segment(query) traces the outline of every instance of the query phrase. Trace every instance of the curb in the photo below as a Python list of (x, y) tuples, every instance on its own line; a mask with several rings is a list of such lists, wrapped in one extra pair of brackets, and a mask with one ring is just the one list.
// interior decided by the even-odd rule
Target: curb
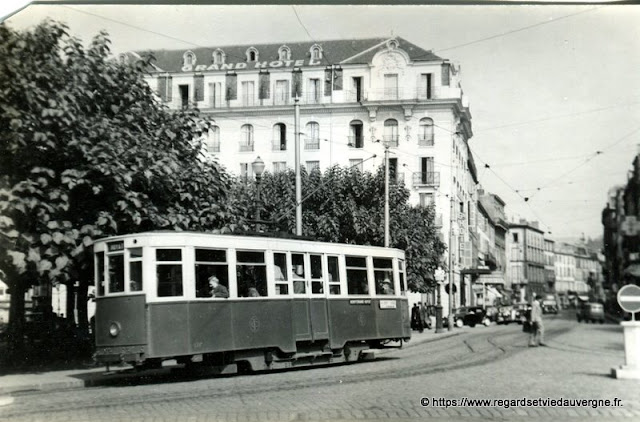
[(433, 337), (429, 337), (424, 339), (414, 341), (410, 341), (402, 344), (404, 345), (400, 348), (396, 347), (394, 348), (376, 349), (375, 355), (380, 355), (390, 353), (394, 351), (414, 347), (421, 344), (433, 342), (460, 335), (464, 333), (463, 331), (451, 331), (453, 332), (448, 332), (436, 334), (435, 333)]
[(85, 387), (85, 381), (70, 379), (71, 380), (46, 382), (47, 381), (39, 381), (12, 386), (4, 387), (0, 387), (0, 396), (12, 393), (31, 391), (40, 391), (59, 390), (79, 388)]

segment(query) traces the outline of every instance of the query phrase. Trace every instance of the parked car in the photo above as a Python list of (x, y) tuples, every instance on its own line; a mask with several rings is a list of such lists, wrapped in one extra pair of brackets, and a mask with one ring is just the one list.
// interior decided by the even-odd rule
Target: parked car
[(546, 294), (542, 302), (542, 312), (545, 314), (550, 313), (557, 314), (558, 312), (558, 305), (555, 296), (552, 294)]
[(517, 313), (513, 306), (506, 305), (498, 307), (498, 312), (496, 316), (496, 322), (499, 324), (508, 324), (517, 321)]
[(481, 307), (461, 307), (456, 310), (454, 317), (454, 323), (459, 327), (466, 325), (473, 327), (478, 324), (484, 324), (488, 326), (489, 320), (486, 316), (485, 310)]
[(514, 306), (514, 307), (516, 311), (516, 315), (515, 317), (518, 324), (522, 324), (529, 319), (530, 312), (531, 310), (531, 306), (527, 303), (522, 302), (515, 305)]
[(604, 324), (605, 319), (604, 312), (604, 308), (601, 303), (581, 301), (578, 305), (577, 314), (577, 318), (578, 322), (582, 321), (595, 323), (597, 321)]

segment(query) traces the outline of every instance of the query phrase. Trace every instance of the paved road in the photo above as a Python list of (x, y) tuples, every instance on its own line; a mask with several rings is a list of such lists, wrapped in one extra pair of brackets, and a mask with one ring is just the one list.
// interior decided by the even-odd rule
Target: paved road
[[(23, 393), (16, 396), (14, 404), (0, 409), (0, 421), (118, 421), (208, 420), (223, 421), (365, 420), (465, 419), (516, 420), (520, 418), (547, 420), (564, 420), (570, 418), (596, 417), (600, 420), (640, 420), (640, 382), (609, 378), (610, 367), (625, 363), (621, 329), (614, 325), (577, 324), (568, 315), (547, 320), (548, 343), (551, 347), (529, 348), (519, 325), (465, 328), (462, 335), (384, 353), (376, 361), (328, 367), (206, 379), (190, 379), (184, 375), (138, 380), (132, 385), (121, 382), (110, 386), (46, 393)], [(513, 407), (499, 406), (477, 407), (434, 407), (434, 399), (459, 400), (464, 397), (475, 399), (491, 398), (514, 399), (620, 399), (622, 407)], [(421, 406), (421, 398), (429, 399), (429, 406)]]

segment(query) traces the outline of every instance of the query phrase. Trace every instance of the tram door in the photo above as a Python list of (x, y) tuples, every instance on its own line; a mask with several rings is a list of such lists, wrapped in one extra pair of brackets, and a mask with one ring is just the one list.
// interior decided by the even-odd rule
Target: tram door
[(327, 304), (325, 290), (323, 256), (319, 254), (313, 254), (291, 253), (294, 302), (294, 326), (296, 330), (296, 341), (312, 341), (328, 339), (328, 329)]

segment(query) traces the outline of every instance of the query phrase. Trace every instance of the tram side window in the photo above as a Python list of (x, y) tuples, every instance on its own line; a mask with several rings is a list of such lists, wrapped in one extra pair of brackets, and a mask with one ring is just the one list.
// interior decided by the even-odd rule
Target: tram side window
[[(227, 258), (225, 250), (200, 249), (195, 249), (195, 269), (196, 291), (196, 297), (228, 297), (229, 282)], [(212, 288), (209, 279), (214, 276), (217, 278), (220, 286), (225, 288), (216, 288), (216, 291)]]
[(98, 296), (105, 296), (105, 252), (99, 252), (95, 254), (96, 258), (96, 269), (97, 273), (96, 275)]
[(293, 285), (294, 294), (302, 294), (306, 293), (305, 269), (304, 264), (304, 254), (292, 254), (292, 263)]
[(369, 295), (366, 258), (364, 257), (346, 256), (347, 283), (348, 293), (350, 295)]
[(108, 257), (108, 270), (109, 274), (108, 278), (109, 286), (109, 293), (115, 293), (124, 292), (124, 254), (119, 254), (117, 255), (112, 255)]
[(128, 248), (129, 254), (129, 288), (131, 292), (141, 291), (143, 287), (142, 266), (142, 248)]
[(274, 271), (275, 289), (277, 295), (287, 295), (289, 290), (287, 273), (286, 254), (284, 253), (274, 253)]
[(324, 292), (323, 285), (322, 255), (310, 255), (311, 273), (311, 289), (312, 293), (316, 294), (320, 294)]
[(246, 251), (237, 251), (236, 254), (237, 263), (236, 270), (238, 293), (238, 297), (252, 297), (267, 296), (267, 287), (266, 266), (264, 252)]
[(373, 257), (374, 270), (374, 274), (376, 289), (376, 294), (381, 295), (390, 295), (394, 294), (392, 263), (392, 259), (386, 258), (377, 258)]
[(157, 296), (162, 297), (183, 296), (183, 290), (181, 249), (156, 249)]
[(401, 294), (404, 295), (406, 294), (406, 290), (407, 290), (405, 281), (405, 277), (404, 260), (400, 260), (398, 261), (399, 267), (399, 272), (400, 282)]
[(328, 264), (329, 286), (329, 293), (332, 295), (339, 295), (341, 290), (340, 285), (339, 266), (338, 261), (338, 257), (334, 256), (328, 256)]

